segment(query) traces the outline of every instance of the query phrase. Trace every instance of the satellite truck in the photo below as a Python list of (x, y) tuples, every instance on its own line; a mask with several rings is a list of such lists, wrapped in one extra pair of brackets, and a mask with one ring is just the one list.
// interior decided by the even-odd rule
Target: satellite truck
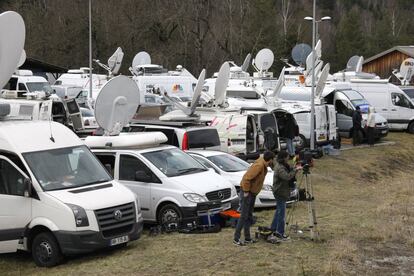
[[(346, 71), (335, 73), (333, 76), (333, 81), (349, 81), (351, 88), (361, 93), (368, 102), (375, 108), (376, 112), (386, 119), (388, 122), (389, 128), (395, 130), (405, 130), (414, 135), (414, 103), (400, 87), (390, 83), (388, 79), (381, 79), (377, 76), (373, 74), (362, 72), (363, 57), (355, 56), (349, 60), (348, 65), (356, 63), (351, 60), (358, 60), (357, 64)], [(400, 74), (406, 75), (412, 70), (412, 66), (409, 61), (407, 64), (403, 63), (402, 70), (400, 70)]]
[[(33, 259), (38, 266), (49, 267), (59, 264), (66, 255), (85, 253), (104, 248), (124, 246), (128, 242), (139, 238), (142, 231), (143, 221), (139, 199), (128, 189), (114, 180), (81, 140), (70, 130), (61, 124), (50, 121), (27, 121), (13, 118), (10, 114), (10, 103), (0, 103), (0, 253), (8, 253), (20, 250), (31, 252)], [(0, 73), (0, 85), (4, 85), (11, 76), (17, 65), (23, 48), (25, 37), (25, 26), (22, 17), (17, 13), (9, 11), (0, 14)]]
[(87, 136), (85, 142), (90, 148), (114, 178), (126, 186), (139, 197), (144, 220), (148, 222), (155, 222), (170, 229), (177, 229), (181, 227), (197, 226), (201, 216), (209, 216), (231, 208), (237, 208), (239, 200), (235, 187), (226, 179), (203, 166), (189, 155), (176, 147), (163, 144), (167, 142), (167, 137), (161, 132), (140, 132), (126, 133), (121, 131), (131, 120), (135, 114), (139, 104), (140, 93), (135, 82), (126, 76), (117, 76), (106, 83), (102, 89), (96, 101), (95, 114), (97, 122), (105, 131), (103, 136)]
[(414, 86), (410, 85), (412, 77), (413, 77), (414, 73), (414, 59), (412, 58), (407, 58), (401, 63), (399, 71), (398, 69), (394, 69), (392, 73), (393, 73), (393, 75), (397, 77), (401, 83), (402, 84), (398, 87), (402, 90), (413, 100), (414, 100)]

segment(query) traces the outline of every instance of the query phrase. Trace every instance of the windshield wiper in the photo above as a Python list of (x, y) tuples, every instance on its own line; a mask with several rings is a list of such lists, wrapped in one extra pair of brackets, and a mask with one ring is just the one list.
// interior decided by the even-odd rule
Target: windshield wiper
[(95, 181), (83, 184), (84, 185), (80, 185), (83, 186), (97, 184), (107, 182), (111, 180), (109, 179), (110, 180), (106, 179), (102, 179)]
[(200, 168), (185, 168), (187, 169), (182, 169), (178, 170), (179, 175), (187, 174), (192, 172), (201, 171), (206, 171), (206, 169)]

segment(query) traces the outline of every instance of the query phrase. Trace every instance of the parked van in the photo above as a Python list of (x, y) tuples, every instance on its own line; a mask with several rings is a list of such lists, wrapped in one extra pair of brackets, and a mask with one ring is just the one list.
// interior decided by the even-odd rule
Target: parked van
[(206, 125), (206, 123), (189, 121), (185, 122), (173, 121), (145, 120), (134, 120), (129, 126), (129, 132), (161, 132), (165, 134), (167, 138), (166, 144), (176, 146), (183, 150), (194, 149), (203, 149), (220, 150), (220, 139), (216, 128)]
[(18, 95), (15, 97), (21, 97), (21, 95), (30, 92), (44, 92), (47, 94), (52, 94), (53, 90), (51, 86), (45, 78), (40, 76), (34, 76), (32, 71), (28, 70), (16, 70), (16, 74), (14, 74), (3, 88), (10, 91), (15, 91)]
[[(0, 125), (0, 253), (14, 252), (18, 250), (31, 251), (33, 259), (37, 265), (49, 267), (59, 264), (65, 255), (84, 253), (104, 248), (121, 246), (140, 237), (143, 225), (143, 221), (139, 200), (125, 187), (112, 179), (105, 169), (90, 151), (74, 133), (61, 124), (54, 122), (36, 121), (2, 121)], [(7, 114), (10, 109), (8, 105), (0, 104), (0, 114)]]
[(361, 93), (375, 109), (377, 113), (383, 116), (388, 122), (390, 129), (401, 130), (406, 130), (410, 133), (414, 134), (414, 102), (397, 86), (392, 84), (385, 80), (375, 80), (351, 79), (350, 84), (353, 89)]
[(118, 136), (90, 136), (86, 138), (85, 142), (115, 178), (135, 193), (140, 199), (144, 220), (148, 222), (156, 222), (163, 225), (178, 227), (181, 222), (185, 221), (192, 222), (197, 220), (199, 213), (199, 205), (211, 203), (210, 214), (214, 214), (232, 208), (237, 208), (239, 199), (234, 186), (219, 175), (203, 166), (183, 151), (173, 146), (160, 144), (167, 142), (167, 138), (162, 132), (152, 132), (150, 133), (125, 133)]
[(78, 86), (71, 86), (57, 85), (53, 85), (51, 86), (57, 96), (62, 99), (71, 99), (81, 97), (83, 96), (83, 93), (81, 92), (86, 91), (82, 87)]

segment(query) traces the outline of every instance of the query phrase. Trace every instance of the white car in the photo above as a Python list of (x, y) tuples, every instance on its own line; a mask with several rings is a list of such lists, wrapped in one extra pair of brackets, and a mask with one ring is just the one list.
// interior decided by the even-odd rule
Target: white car
[[(183, 151), (173, 146), (161, 145), (157, 143), (136, 148), (127, 147), (121, 148), (116, 146), (98, 149), (96, 145), (92, 151), (117, 180), (135, 193), (140, 199), (143, 217), (145, 221), (167, 225), (178, 222), (193, 221), (197, 219), (200, 206), (215, 202), (216, 206), (212, 208), (210, 214), (237, 207), (238, 203), (238, 196), (235, 188), (229, 181), (217, 174), (212, 170), (207, 169)], [(160, 137), (160, 143), (164, 142), (168, 139), (160, 132), (133, 134), (140, 137), (141, 142), (151, 139), (155, 140), (156, 136)], [(86, 143), (93, 148), (93, 136), (86, 138)], [(101, 137), (103, 145), (109, 143), (104, 140), (112, 138)], [(118, 137), (128, 139), (128, 135), (122, 135)]]
[[(187, 151), (192, 157), (208, 168), (214, 169), (216, 173), (221, 175), (230, 181), (236, 188), (239, 194), (240, 189), (240, 183), (243, 176), (250, 166), (250, 164), (241, 159), (230, 154), (218, 151), (196, 150), (190, 150), (192, 151)], [(256, 208), (271, 207), (276, 206), (276, 201), (273, 195), (272, 189), (273, 181), (273, 171), (269, 168), (268, 174), (266, 176), (263, 187), (261, 191), (256, 198), (255, 205)], [(297, 188), (291, 192), (291, 198), (293, 201), (297, 194)]]

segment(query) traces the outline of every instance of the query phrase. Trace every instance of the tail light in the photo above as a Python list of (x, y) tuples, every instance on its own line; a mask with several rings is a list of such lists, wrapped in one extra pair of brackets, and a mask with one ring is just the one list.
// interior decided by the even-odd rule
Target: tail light
[(182, 143), (182, 150), (187, 150), (189, 149), (188, 144), (188, 135), (186, 131), (183, 136)]
[(85, 127), (86, 126), (89, 126), (90, 124), (89, 120), (87, 118), (84, 122)]
[(229, 137), (227, 140), (227, 146), (230, 147), (231, 145), (231, 141)]

